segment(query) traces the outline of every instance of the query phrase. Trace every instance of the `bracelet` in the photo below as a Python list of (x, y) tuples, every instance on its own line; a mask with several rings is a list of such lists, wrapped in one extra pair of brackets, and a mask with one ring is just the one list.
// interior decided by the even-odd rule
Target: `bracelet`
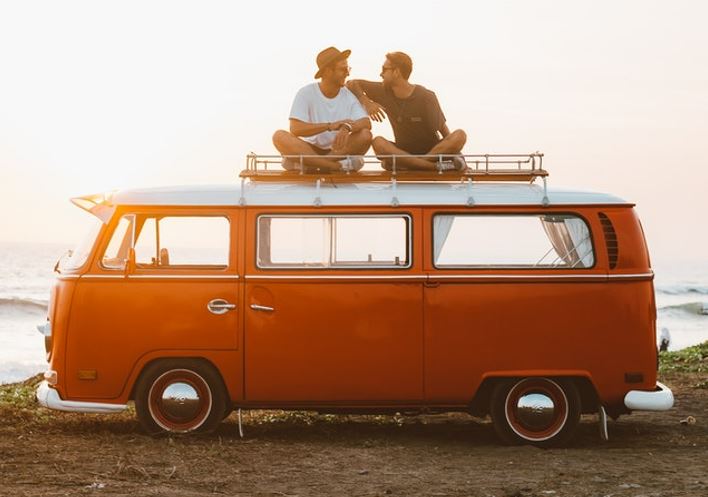
[(348, 130), (351, 133), (353, 130), (353, 126), (351, 124), (347, 123), (343, 123), (343, 127), (344, 125)]

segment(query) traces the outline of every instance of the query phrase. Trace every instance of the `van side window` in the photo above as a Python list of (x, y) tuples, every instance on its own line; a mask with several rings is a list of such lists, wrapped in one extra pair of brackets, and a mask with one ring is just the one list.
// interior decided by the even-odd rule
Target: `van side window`
[(582, 269), (594, 266), (595, 260), (592, 242), (588, 226), (580, 217), (566, 214), (508, 215), (445, 215), (433, 216), (434, 265), (439, 268), (466, 268), (473, 267), (496, 268), (545, 268)]
[(128, 257), (128, 252), (132, 245), (134, 232), (133, 229), (135, 219), (135, 215), (123, 215), (120, 219), (113, 233), (109, 243), (105, 251), (101, 262), (103, 267), (110, 269), (123, 269), (125, 266), (125, 262)]
[(411, 221), (408, 215), (327, 215), (310, 216), (306, 215), (292, 216), (263, 215), (258, 217), (258, 243), (257, 266), (263, 268), (410, 268)]
[[(136, 266), (140, 268), (224, 268), (228, 267), (230, 234), (229, 222), (227, 218), (219, 216), (165, 216), (129, 215), (123, 217), (114, 233), (103, 258), (103, 267), (119, 269), (124, 267), (124, 262), (133, 237), (128, 235), (133, 229), (131, 224), (124, 228), (123, 219), (134, 219)], [(117, 258), (114, 253), (124, 254)]]

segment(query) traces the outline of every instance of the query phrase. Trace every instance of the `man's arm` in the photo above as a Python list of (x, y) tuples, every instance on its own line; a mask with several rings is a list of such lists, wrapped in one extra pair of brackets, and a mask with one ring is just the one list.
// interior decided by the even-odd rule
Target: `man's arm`
[[(323, 132), (332, 131), (345, 130), (349, 132), (355, 131), (355, 126), (358, 126), (357, 131), (366, 127), (370, 129), (371, 125), (368, 118), (361, 119), (357, 121), (347, 120), (343, 120), (326, 123), (308, 123), (294, 118), (290, 118), (290, 132), (296, 136), (312, 136)], [(359, 121), (366, 121), (367, 124), (361, 123)]]
[(375, 84), (375, 83), (363, 80), (349, 80), (346, 84), (347, 88), (355, 95), (366, 111), (370, 118), (378, 122), (382, 122), (385, 117), (385, 108), (368, 96), (362, 87), (362, 82), (368, 85)]

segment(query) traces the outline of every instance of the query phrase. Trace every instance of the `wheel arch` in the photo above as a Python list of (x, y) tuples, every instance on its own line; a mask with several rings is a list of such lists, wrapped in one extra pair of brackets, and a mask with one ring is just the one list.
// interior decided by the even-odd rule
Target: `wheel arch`
[(498, 371), (485, 373), (468, 406), (469, 411), (473, 416), (482, 417), (490, 414), (490, 406), (491, 396), (495, 386), (501, 381), (516, 380), (532, 377), (543, 377), (553, 380), (561, 380), (572, 381), (580, 392), (581, 406), (581, 413), (597, 413), (599, 402), (599, 397), (591, 376), (587, 371), (536, 371)]
[(132, 378), (129, 396), (129, 400), (135, 400), (135, 390), (141, 379), (147, 370), (157, 364), (173, 361), (179, 361), (184, 362), (187, 366), (190, 362), (201, 364), (213, 370), (221, 381), (220, 386), (226, 398), (230, 399), (229, 391), (227, 387), (221, 371), (211, 360), (203, 356), (195, 355), (172, 355), (168, 356), (164, 355), (147, 360), (138, 367), (136, 367), (136, 372), (130, 377)]

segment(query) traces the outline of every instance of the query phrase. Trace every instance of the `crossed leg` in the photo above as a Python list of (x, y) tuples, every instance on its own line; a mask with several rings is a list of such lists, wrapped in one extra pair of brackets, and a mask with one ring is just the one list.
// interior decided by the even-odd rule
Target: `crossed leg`
[[(427, 158), (411, 156), (409, 152), (399, 148), (392, 142), (380, 136), (373, 139), (372, 145), (376, 154), (380, 156), (391, 155), (399, 155), (396, 158), (396, 168), (411, 170), (425, 170), (427, 171), (436, 170), (437, 157), (431, 157)], [(426, 155), (459, 155), (466, 142), (466, 135), (463, 130), (459, 129), (450, 133), (432, 148)], [(392, 170), (392, 159), (383, 157), (382, 162), (384, 169)]]
[[(328, 157), (331, 155), (337, 156), (346, 155), (361, 155), (365, 154), (371, 144), (372, 133), (367, 128), (350, 134), (349, 138), (345, 147), (341, 149), (333, 149), (329, 151), (324, 151), (299, 138), (288, 131), (282, 130), (276, 131), (273, 136), (273, 144), (282, 156), (292, 156), (307, 155), (312, 157), (301, 158), (303, 165), (309, 168), (327, 172), (338, 171), (341, 167), (338, 158)], [(300, 158), (290, 158), (292, 162), (298, 163)]]

